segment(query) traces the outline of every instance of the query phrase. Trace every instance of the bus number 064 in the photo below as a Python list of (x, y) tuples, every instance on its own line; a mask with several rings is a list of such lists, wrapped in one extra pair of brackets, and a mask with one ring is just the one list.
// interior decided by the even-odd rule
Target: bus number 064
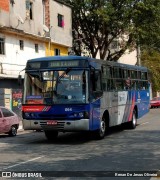
[(72, 111), (72, 108), (65, 108), (65, 111)]

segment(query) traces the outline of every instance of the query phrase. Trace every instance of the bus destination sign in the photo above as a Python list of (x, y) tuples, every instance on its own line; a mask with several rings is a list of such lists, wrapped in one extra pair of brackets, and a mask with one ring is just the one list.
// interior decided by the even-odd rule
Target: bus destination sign
[(79, 65), (79, 61), (52, 61), (51, 63), (50, 61), (48, 67), (78, 67)]
[(39, 62), (32, 62), (27, 64), (27, 68), (32, 69), (39, 69), (41, 67), (41, 63)]

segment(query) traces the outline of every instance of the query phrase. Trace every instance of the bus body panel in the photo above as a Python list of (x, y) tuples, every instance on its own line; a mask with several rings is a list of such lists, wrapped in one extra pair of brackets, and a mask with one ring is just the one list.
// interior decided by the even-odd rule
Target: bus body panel
[(123, 91), (119, 92), (104, 92), (103, 96), (101, 100), (101, 118), (102, 118), (105, 111), (108, 111), (109, 115), (109, 124), (110, 128), (112, 126), (119, 125), (125, 122), (127, 122), (130, 115), (129, 113), (132, 105), (132, 93), (127, 91)]
[(56, 121), (56, 125), (54, 124), (48, 124), (50, 125), (46, 124), (50, 121), (44, 120), (30, 120), (32, 119), (28, 120), (24, 119), (22, 120), (23, 122), (23, 126), (24, 130), (50, 130), (66, 132), (75, 131), (87, 131), (91, 130), (89, 128), (89, 119), (83, 119), (72, 121), (74, 120), (60, 120)]
[[(51, 130), (51, 129), (55, 130), (64, 131), (81, 131), (94, 130), (99, 128), (100, 119), (99, 116), (99, 107), (100, 103), (99, 102), (97, 103), (96, 101), (96, 106), (91, 105), (54, 105), (53, 107), (49, 106), (43, 106), (45, 105), (39, 106), (23, 106), (23, 123), (24, 129), (28, 130), (31, 129), (31, 130), (38, 129)], [(93, 117), (87, 119), (78, 117), (78, 113), (88, 112), (89, 113), (89, 117)], [(52, 125), (47, 125), (47, 121), (52, 121), (52, 120), (57, 122), (57, 124)], [(37, 112), (34, 111), (38, 110), (37, 111)]]
[(138, 111), (138, 117), (137, 117), (138, 119), (145, 115), (145, 114), (149, 112), (150, 98), (149, 93), (149, 89), (148, 91), (144, 90), (140, 90), (142, 91), (137, 91), (136, 94), (136, 103), (138, 107), (137, 109)]
[[(58, 56), (56, 57), (47, 57), (34, 59), (27, 62), (26, 71), (26, 75), (24, 91), (26, 97), (24, 97), (22, 113), (23, 113), (23, 123), (24, 129), (32, 130), (37, 129), (60, 131), (92, 131), (100, 129), (100, 123), (104, 115), (106, 119), (109, 122), (109, 127), (119, 125), (128, 122), (132, 120), (133, 111), (136, 111), (137, 120), (149, 111), (149, 103), (150, 99), (149, 94), (149, 90), (137, 88), (136, 85), (141, 81), (147, 82), (147, 78), (141, 79), (139, 73), (143, 72), (147, 73), (147, 68), (122, 64), (114, 62), (107, 62), (90, 58), (84, 57), (71, 56), (65, 57)], [(101, 82), (102, 84), (102, 73), (104, 76), (105, 81), (103, 81), (105, 87), (110, 86), (110, 89), (104, 90), (101, 86), (102, 96), (92, 93), (96, 88), (96, 82), (93, 90), (93, 85), (96, 80), (96, 76), (92, 76), (96, 71), (100, 72)], [(70, 90), (64, 96), (65, 87), (59, 85), (63, 84), (63, 83), (67, 85), (72, 80), (72, 84), (76, 89), (72, 95)], [(55, 89), (58, 87), (62, 90), (61, 101), (56, 96), (57, 101), (53, 100)], [(130, 80), (122, 74), (125, 70), (130, 76), (132, 70), (136, 72), (136, 78), (131, 78)], [(116, 85), (116, 80), (118, 79), (120, 83), (122, 81), (123, 87), (119, 90), (112, 88), (112, 85)], [(113, 68), (119, 68), (121, 71), (121, 76), (114, 76), (114, 73), (118, 72)], [(106, 74), (104, 72), (106, 67), (109, 67), (112, 71), (110, 76), (107, 76), (109, 72), (108, 70)], [(73, 97), (77, 100), (75, 104), (70, 101)], [(30, 83), (34, 83), (35, 88), (31, 90)], [(39, 89), (46, 95), (40, 95), (40, 90), (38, 95), (37, 89)], [(113, 80), (113, 84), (108, 84), (108, 79)], [(57, 82), (58, 86), (53, 90), (53, 87)], [(126, 89), (126, 82), (131, 84)], [(80, 96), (78, 93), (81, 87)], [(62, 74), (58, 74), (61, 70)], [(46, 89), (44, 92), (44, 84)], [(46, 93), (50, 91), (50, 95)], [(92, 98), (92, 95), (97, 96)], [(26, 89), (28, 85), (30, 88)], [(85, 81), (85, 87), (83, 84)], [(104, 69), (101, 67), (104, 66)], [(57, 89), (56, 95), (58, 91)]]
[(99, 99), (95, 100), (95, 101), (91, 103), (91, 109), (90, 107), (91, 111), (91, 125), (90, 123), (91, 127), (90, 125), (90, 130), (96, 130), (100, 128), (100, 122), (101, 118), (100, 113), (100, 109), (101, 99)]

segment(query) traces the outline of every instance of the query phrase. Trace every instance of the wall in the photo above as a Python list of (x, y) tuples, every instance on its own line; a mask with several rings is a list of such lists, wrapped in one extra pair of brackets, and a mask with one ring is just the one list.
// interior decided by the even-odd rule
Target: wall
[[(4, 76), (5, 74), (11, 77), (12, 77), (15, 75), (15, 78), (23, 68), (24, 69), (26, 62), (28, 59), (40, 57), (45, 56), (45, 43), (27, 38), (17, 35), (1, 34), (0, 32), (0, 37), (5, 37), (5, 55), (0, 55), (0, 62), (2, 63), (3, 71)], [(23, 40), (24, 42), (24, 50), (20, 50), (19, 41), (19, 40)], [(39, 46), (39, 51), (37, 54), (35, 51), (35, 44), (36, 42)], [(1, 77), (1, 73), (0, 75)], [(23, 75), (23, 72), (22, 73)]]
[[(68, 47), (72, 47), (72, 13), (71, 8), (67, 6), (57, 2), (57, 1), (50, 0), (50, 24), (52, 27), (50, 31), (51, 32), (50, 35), (53, 42), (59, 44), (63, 44), (63, 45)], [(64, 16), (64, 27), (58, 27), (58, 21), (57, 17), (58, 13)]]
[(54, 49), (60, 49), (60, 55), (63, 56), (67, 56), (68, 54), (68, 47), (60, 46), (62, 45), (53, 44), (49, 45), (49, 43), (46, 43), (46, 56), (54, 56), (55, 54), (54, 53)]
[(1, 10), (8, 11), (9, 11), (9, 0), (0, 0), (0, 6)]
[[(22, 30), (29, 33), (42, 36), (44, 32), (43, 29), (43, 9), (42, 0), (34, 1), (33, 2), (33, 20), (31, 20), (27, 17), (26, 12), (26, 5), (25, 0), (14, 0), (15, 4), (13, 4), (13, 7), (10, 3), (8, 4), (9, 10), (8, 8), (6, 12), (3, 7), (3, 3), (0, 3), (0, 8), (2, 9), (0, 12), (0, 25), (3, 26), (11, 27), (17, 29)], [(8, 3), (8, 1), (4, 0), (6, 3)], [(2, 0), (0, 1), (1, 2)]]
[(22, 97), (22, 90), (20, 89), (14, 89), (0, 88), (0, 106), (1, 106), (8, 107), (6, 108), (13, 110), (20, 118), (22, 113), (22, 111), (21, 113)]
[(124, 55), (121, 57), (120, 58), (118, 62), (126, 64), (135, 65), (137, 62), (137, 51), (135, 50), (131, 52), (126, 51)]

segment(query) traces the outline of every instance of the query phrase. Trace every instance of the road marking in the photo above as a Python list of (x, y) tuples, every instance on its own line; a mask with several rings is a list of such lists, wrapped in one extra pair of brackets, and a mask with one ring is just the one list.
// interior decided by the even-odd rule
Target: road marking
[(5, 168), (2, 169), (7, 169), (18, 166), (22, 164), (26, 164), (26, 163), (34, 161), (41, 158), (46, 157), (44, 156), (39, 156), (41, 157), (34, 158), (27, 161), (16, 164), (15, 165), (9, 166)]
[(140, 124), (139, 125), (149, 124), (148, 123), (150, 122), (145, 122)]

